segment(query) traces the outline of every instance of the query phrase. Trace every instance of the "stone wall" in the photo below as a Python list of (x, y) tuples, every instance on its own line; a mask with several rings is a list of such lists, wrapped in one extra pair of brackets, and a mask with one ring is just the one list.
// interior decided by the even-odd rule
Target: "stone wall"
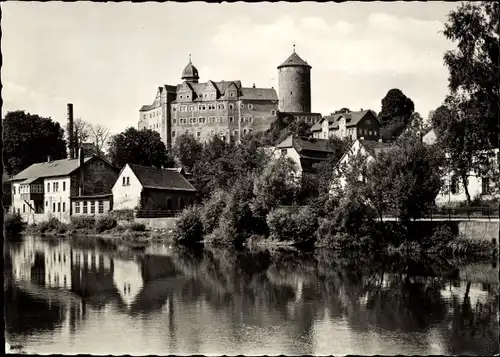
[(165, 217), (163, 218), (135, 218), (134, 221), (136, 223), (141, 223), (145, 224), (147, 230), (148, 229), (163, 229), (170, 230), (174, 228), (178, 218), (174, 217)]
[(477, 239), (490, 241), (494, 238), (498, 244), (499, 237), (500, 223), (499, 221), (463, 221), (458, 223), (458, 229), (460, 233), (469, 238), (473, 239)]

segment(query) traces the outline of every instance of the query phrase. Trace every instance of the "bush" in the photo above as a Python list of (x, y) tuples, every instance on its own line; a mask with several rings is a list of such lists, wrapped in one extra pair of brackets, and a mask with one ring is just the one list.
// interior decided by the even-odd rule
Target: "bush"
[(25, 224), (22, 220), (21, 216), (18, 214), (7, 214), (6, 213), (4, 222), (5, 230), (6, 234), (19, 234), (23, 229)]
[(439, 252), (445, 250), (448, 244), (456, 238), (456, 236), (451, 229), (451, 228), (446, 225), (440, 225), (434, 229), (431, 236), (426, 238), (422, 240), (421, 245), (423, 249), (427, 250), (431, 253)]
[(174, 240), (180, 243), (191, 243), (198, 242), (203, 240), (203, 235), (204, 231), (203, 224), (201, 216), (201, 211), (198, 206), (190, 206), (181, 213), (175, 227), (173, 232), (173, 236)]
[(117, 226), (117, 223), (116, 219), (110, 216), (101, 216), (103, 217), (98, 217), (95, 223), (95, 228), (98, 233), (104, 232), (104, 231), (112, 229)]
[(146, 228), (145, 224), (141, 223), (134, 222), (129, 224), (126, 227), (126, 229), (134, 232), (143, 232), (147, 229)]
[(57, 218), (52, 217), (47, 221), (41, 222), (37, 227), (38, 232), (43, 233), (51, 232), (60, 233), (60, 234), (64, 233), (68, 230), (68, 226), (65, 224), (60, 222)]
[(254, 228), (253, 225), (253, 218), (252, 211), (248, 203), (233, 196), (231, 197), (222, 214), (219, 222), (219, 226), (214, 230), (213, 235), (214, 239), (210, 242), (215, 243), (242, 245), (247, 240), (252, 233)]
[(134, 210), (130, 209), (123, 209), (119, 210), (113, 210), (109, 212), (109, 215), (117, 221), (133, 221), (135, 217), (134, 214)]
[(95, 228), (95, 226), (96, 220), (94, 216), (87, 216), (83, 215), (81, 216), (72, 216), (71, 219), (71, 224), (72, 228), (77, 229), (84, 229), (91, 230)]
[(296, 243), (305, 243), (314, 239), (314, 234), (318, 226), (318, 218), (309, 207), (304, 207), (296, 211), (291, 211), (281, 208), (276, 209), (268, 214), (267, 221), (272, 238), (280, 240), (292, 241)]
[(201, 218), (203, 226), (204, 233), (207, 234), (212, 233), (214, 229), (218, 226), (220, 217), (224, 210), (226, 206), (227, 194), (222, 191), (216, 191), (211, 197), (204, 205), (201, 210)]

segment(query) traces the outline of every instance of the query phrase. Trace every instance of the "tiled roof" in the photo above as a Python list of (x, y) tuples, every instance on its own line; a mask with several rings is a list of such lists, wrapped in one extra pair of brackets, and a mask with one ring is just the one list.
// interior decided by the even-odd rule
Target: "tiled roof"
[(361, 140), (360, 143), (371, 156), (375, 157), (382, 152), (385, 152), (391, 150), (394, 146), (393, 144), (389, 143), (382, 142), (376, 141)]
[[(239, 81), (225, 81), (217, 82), (211, 81), (199, 83), (195, 83), (187, 82), (186, 83), (197, 96), (198, 97), (200, 97), (207, 83), (211, 82), (215, 87), (220, 95), (224, 95), (227, 89), (230, 85), (234, 83), (237, 89), (241, 91), (241, 81), (237, 80)], [(177, 90), (181, 89), (179, 88), (185, 83), (177, 85)]]
[(277, 67), (278, 69), (282, 67), (293, 66), (303, 66), (311, 68), (311, 66), (297, 55), (297, 53), (293, 52), (281, 65)]
[(305, 158), (308, 157), (314, 157), (316, 152), (326, 153), (330, 153), (334, 151), (328, 147), (328, 139), (320, 139), (304, 137), (290, 135), (283, 141), (279, 144), (277, 146), (278, 149), (285, 148), (289, 148), (293, 147), (299, 154)]
[(242, 99), (251, 100), (278, 100), (278, 97), (275, 89), (269, 88), (254, 88), (250, 87), (252, 88), (241, 88), (242, 95)]
[(131, 164), (127, 164), (132, 170), (144, 188), (148, 188), (170, 190), (190, 191), (194, 192), (196, 190), (187, 179), (175, 170), (161, 169)]
[[(69, 175), (79, 167), (79, 158), (73, 159), (66, 159), (56, 160), (49, 162), (45, 162), (34, 164), (30, 166), (21, 172), (14, 176), (11, 180), (14, 181), (47, 177), (64, 176)], [(92, 159), (92, 156), (83, 158), (85, 163)]]

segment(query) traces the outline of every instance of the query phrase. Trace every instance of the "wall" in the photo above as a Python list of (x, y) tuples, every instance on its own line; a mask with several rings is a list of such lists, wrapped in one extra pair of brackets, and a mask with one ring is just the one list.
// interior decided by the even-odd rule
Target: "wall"
[[(44, 207), (45, 221), (52, 217), (56, 218), (62, 222), (69, 222), (70, 216), (70, 177), (60, 177), (58, 178), (48, 178), (44, 179)], [(58, 183), (58, 191), (54, 192), (54, 183)], [(50, 192), (48, 189), (48, 185), (50, 185)]]
[[(83, 188), (82, 195), (109, 194), (118, 177), (118, 173), (116, 169), (108, 164), (103, 160), (95, 156), (94, 158), (86, 162), (83, 168)], [(72, 189), (72, 196), (80, 195), (78, 191), (80, 183), (80, 168), (71, 177), (73, 186)], [(99, 190), (96, 184), (97, 182), (101, 182), (102, 186), (102, 190)]]
[(178, 218), (174, 217), (166, 217), (164, 218), (136, 218), (133, 220), (137, 223), (141, 223), (145, 224), (146, 228), (149, 229), (165, 229), (170, 230), (174, 228)]
[(489, 241), (493, 238), (495, 238), (498, 245), (500, 226), (500, 221), (464, 221), (458, 223), (458, 228), (459, 232), (463, 234), (469, 238)]
[[(113, 197), (113, 210), (126, 209), (133, 209), (139, 206), (141, 192), (142, 190), (142, 186), (137, 178), (133, 172), (127, 164), (123, 169), (120, 175), (117, 179), (112, 189)], [(129, 185), (123, 186), (123, 177), (129, 177)]]
[(311, 112), (311, 90), (310, 69), (306, 67), (290, 66), (292, 67), (283, 67), (279, 69), (279, 110), (286, 112)]
[(196, 193), (187, 191), (172, 191), (166, 190), (144, 189), (142, 194), (143, 198), (143, 210), (175, 210), (183, 208), (189, 204), (194, 202)]

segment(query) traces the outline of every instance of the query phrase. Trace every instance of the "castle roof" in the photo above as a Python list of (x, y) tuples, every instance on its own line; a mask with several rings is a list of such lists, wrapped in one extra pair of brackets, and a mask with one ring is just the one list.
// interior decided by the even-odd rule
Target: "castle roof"
[(199, 74), (197, 68), (192, 64), (191, 59), (189, 59), (189, 63), (187, 65), (183, 70), (181, 78), (184, 80), (198, 80), (199, 78)]
[(305, 61), (297, 55), (297, 54), (294, 49), (294, 51), (281, 65), (277, 67), (279, 69), (283, 67), (289, 67), (293, 66), (306, 67), (311, 68), (311, 66)]
[[(186, 82), (185, 84), (196, 94), (197, 98), (201, 99), (201, 96), (207, 84), (207, 83), (211, 83), (215, 88), (220, 96), (225, 95), (228, 88), (233, 84), (239, 92), (239, 98), (246, 100), (278, 100), (278, 96), (274, 88), (264, 88), (242, 87), (240, 79), (235, 81), (222, 81), (218, 82), (210, 81), (202, 83), (198, 83)], [(177, 87), (178, 91), (184, 83), (178, 85)]]

